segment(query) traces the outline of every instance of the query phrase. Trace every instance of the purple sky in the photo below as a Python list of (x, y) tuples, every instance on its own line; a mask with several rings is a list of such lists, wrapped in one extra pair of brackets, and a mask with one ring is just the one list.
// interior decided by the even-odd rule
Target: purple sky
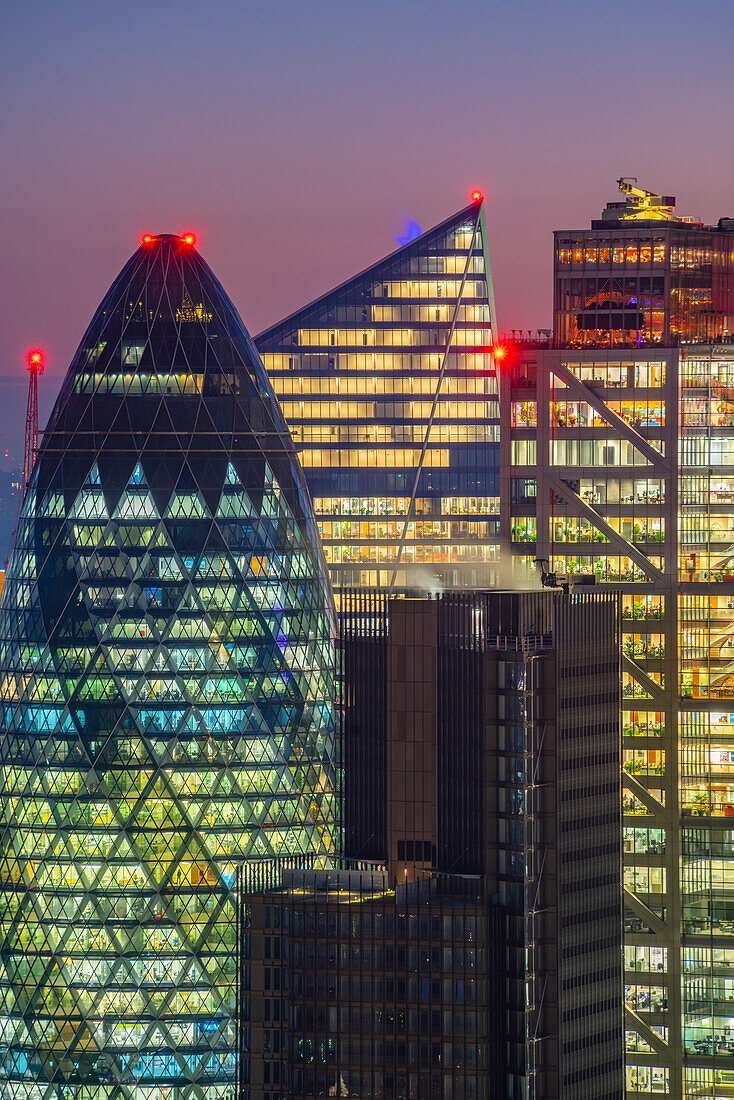
[(247, 0), (130, 0), (117, 4), (88, 0), (5, 0), (0, 48), (0, 283), (0, 435), (21, 455), (26, 391), (24, 349), (36, 343), (47, 348), (48, 372), (40, 387), (43, 424), (68, 362), (99, 300), (145, 231), (197, 231), (199, 247), (254, 333), (390, 251), (408, 217), (427, 228), (462, 206), (475, 185), (485, 191), (500, 329), (546, 327), (550, 322), (552, 229), (585, 226), (615, 194), (618, 175), (638, 175), (642, 186), (678, 195), (679, 211), (711, 220), (734, 213), (734, 67), (731, 62), (734, 8), (730, 0), (541, 3), (537, 0), (281, 0), (277, 4)]

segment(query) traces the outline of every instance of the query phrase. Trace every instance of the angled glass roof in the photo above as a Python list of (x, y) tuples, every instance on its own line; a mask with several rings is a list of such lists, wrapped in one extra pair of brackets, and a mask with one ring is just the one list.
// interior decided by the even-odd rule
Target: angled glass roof
[(354, 587), (377, 587), (401, 592), (487, 587), (496, 582), (499, 551), (499, 400), (494, 348), (497, 330), (483, 200), (479, 194), (471, 204), (257, 336), (256, 342), (299, 452), (316, 513), (330, 575), (337, 595)]

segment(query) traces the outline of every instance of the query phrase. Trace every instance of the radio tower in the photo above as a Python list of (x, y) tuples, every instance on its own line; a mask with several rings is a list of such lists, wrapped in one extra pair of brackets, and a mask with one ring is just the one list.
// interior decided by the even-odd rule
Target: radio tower
[(39, 349), (31, 349), (27, 356), (30, 377), (25, 432), (25, 446), (23, 471), (20, 495), (20, 501), (21, 505), (30, 480), (38, 444), (38, 376), (44, 372), (45, 365), (44, 352)]

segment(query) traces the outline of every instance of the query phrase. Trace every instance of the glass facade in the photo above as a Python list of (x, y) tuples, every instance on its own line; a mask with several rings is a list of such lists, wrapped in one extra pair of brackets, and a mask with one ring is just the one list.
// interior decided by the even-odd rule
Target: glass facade
[(497, 1064), (504, 1053), (504, 1014), (501, 1010), (506, 928), (503, 911), (484, 902), (479, 879), (458, 876), (424, 882), (423, 889), (388, 889), (387, 875), (376, 870), (285, 875), (284, 887), (252, 898), (252, 961), (245, 995), (252, 1005), (253, 1070), (247, 1093), (249, 1100), (306, 1100), (322, 1096), (457, 1100), (483, 1100), (505, 1094), (506, 1077)]
[(691, 347), (681, 357), (679, 368), (680, 402), (680, 490), (681, 508), (679, 574), (680, 797), (682, 820), (682, 871), (681, 892), (683, 948), (683, 1046), (690, 1060), (721, 1059), (720, 1068), (698, 1069), (689, 1084), (688, 1095), (734, 1096), (734, 1073), (726, 1067), (734, 1054), (734, 984), (728, 970), (734, 957), (734, 806), (734, 572), (734, 355), (731, 350)]
[(21, 515), (0, 605), (0, 1093), (8, 1100), (226, 1100), (234, 1084), (235, 918), (233, 890), (236, 866), (283, 854), (325, 857), (334, 850), (336, 832), (333, 609), (310, 502), (293, 446), (253, 344), (217, 280), (185, 237), (149, 237), (111, 286), (74, 357), (44, 436)]
[(344, 595), (341, 633), (343, 712), (345, 858), (333, 872), (272, 868), (273, 888), (252, 898), (241, 972), (251, 1070), (239, 1100), (332, 1096), (400, 1100), (622, 1100), (623, 1062), (620, 862), (619, 601), (616, 593), (496, 592), (444, 594), (436, 599), (397, 599), (362, 589)]
[(309, 487), (331, 577), (336, 590), (352, 586), (409, 588), (486, 586), (494, 582), (497, 553), (499, 433), (498, 393), (493, 353), (496, 329), (483, 203), (478, 201), (297, 313), (261, 334), (256, 341), (297, 447)]
[(555, 305), (554, 332), (560, 346), (599, 347), (652, 345), (671, 346), (687, 340), (710, 341), (731, 335), (734, 330), (734, 236), (732, 232), (674, 223), (657, 222), (555, 234)]
[(511, 436), (503, 444), (512, 463), (503, 482), (503, 505), (512, 557), (529, 567), (537, 557), (571, 582), (587, 577), (621, 586), (623, 611), (623, 778), (628, 1096), (656, 1093), (720, 1100), (734, 1096), (734, 1075), (728, 1066), (734, 1053), (734, 892), (734, 353), (726, 344), (618, 352), (523, 351), (512, 365), (503, 422)]

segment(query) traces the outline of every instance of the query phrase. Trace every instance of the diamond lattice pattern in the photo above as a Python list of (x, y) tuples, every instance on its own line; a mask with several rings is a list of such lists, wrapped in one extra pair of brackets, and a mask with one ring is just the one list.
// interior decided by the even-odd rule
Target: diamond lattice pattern
[(6, 1100), (189, 1100), (226, 1100), (234, 1080), (235, 872), (237, 865), (278, 855), (327, 856), (335, 843), (333, 675), (333, 617), (323, 561), (298, 461), (256, 352), (235, 310), (201, 257), (179, 239), (161, 237), (133, 255), (100, 307), (70, 367), (43, 441), (21, 515), (0, 606), (0, 938), (0, 1091)]

